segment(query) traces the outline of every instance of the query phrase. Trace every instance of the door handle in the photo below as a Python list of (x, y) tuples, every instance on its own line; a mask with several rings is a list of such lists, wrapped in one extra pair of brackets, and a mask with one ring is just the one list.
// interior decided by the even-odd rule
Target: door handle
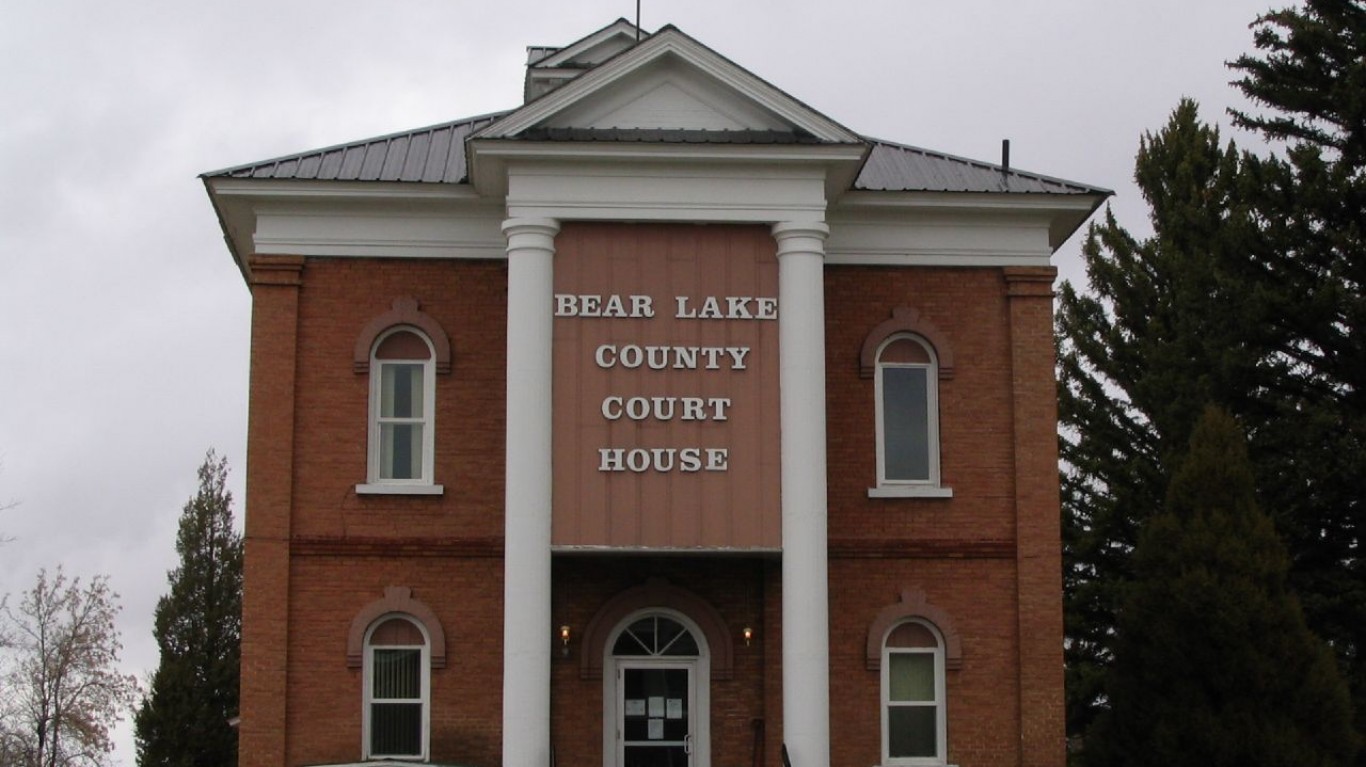
[(684, 746), (685, 754), (690, 755), (692, 754), (692, 739), (693, 737), (691, 733), (687, 733), (684, 738)]

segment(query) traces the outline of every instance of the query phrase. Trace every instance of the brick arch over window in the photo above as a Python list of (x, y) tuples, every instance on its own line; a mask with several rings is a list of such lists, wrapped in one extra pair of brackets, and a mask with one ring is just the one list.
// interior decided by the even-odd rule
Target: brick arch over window
[(869, 670), (880, 669), (883, 645), (890, 631), (902, 622), (912, 619), (918, 619), (932, 624), (942, 636), (944, 641), (945, 665), (947, 669), (959, 669), (962, 664), (961, 639), (948, 613), (929, 603), (922, 590), (906, 590), (901, 593), (899, 601), (880, 610), (868, 629), (866, 649), (866, 663)]
[(878, 350), (887, 339), (898, 333), (910, 333), (920, 336), (933, 347), (938, 363), (938, 375), (941, 380), (952, 379), (954, 366), (952, 349), (946, 336), (932, 323), (921, 317), (918, 310), (908, 307), (898, 307), (893, 310), (892, 317), (873, 328), (866, 338), (861, 348), (859, 364), (861, 378), (873, 378), (876, 368)]
[(451, 349), (448, 336), (436, 320), (420, 310), (418, 301), (409, 295), (394, 299), (390, 310), (372, 319), (362, 330), (357, 339), (353, 356), (353, 371), (358, 374), (369, 373), (372, 350), (377, 339), (388, 329), (401, 325), (413, 326), (423, 332), (431, 342), (435, 352), (435, 367), (438, 374), (446, 374), (451, 372)]
[(611, 631), (631, 614), (651, 608), (668, 608), (685, 615), (694, 622), (703, 633), (710, 652), (711, 675), (713, 679), (730, 679), (733, 675), (733, 659), (732, 644), (724, 621), (712, 605), (694, 594), (673, 585), (661, 578), (649, 578), (645, 584), (622, 592), (605, 603), (589, 622), (585, 629), (581, 655), (581, 679), (601, 678), (607, 642)]
[(360, 610), (351, 623), (347, 639), (347, 666), (351, 668), (361, 668), (363, 664), (365, 635), (370, 626), (383, 616), (396, 613), (405, 615), (424, 625), (430, 640), (430, 659), (433, 668), (444, 668), (446, 664), (446, 655), (444, 631), (438, 618), (428, 605), (413, 598), (409, 587), (391, 586), (385, 588), (383, 598), (373, 601)]

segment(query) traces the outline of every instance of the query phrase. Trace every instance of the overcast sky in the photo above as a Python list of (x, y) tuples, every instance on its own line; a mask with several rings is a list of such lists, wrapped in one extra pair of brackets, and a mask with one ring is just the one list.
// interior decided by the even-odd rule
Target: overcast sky
[[(121, 596), (125, 670), (144, 678), (157, 662), (151, 614), (175, 562), (174, 535), (179, 512), (196, 487), (195, 470), (210, 446), (229, 458), (240, 523), (245, 457), (250, 295), (228, 253), (198, 173), (242, 163), (513, 107), (519, 102), (526, 45), (564, 45), (636, 10), (631, 0), (500, 0), (239, 0), (211, 3), (176, 0), (0, 0), (0, 502), (19, 502), (0, 517), (0, 594), (27, 589), (39, 568), (63, 565), (71, 575), (107, 574)], [(1004, 137), (1012, 140), (1012, 166), (1116, 190), (1115, 212), (1134, 232), (1147, 232), (1146, 210), (1132, 183), (1132, 160), (1142, 131), (1159, 129), (1182, 95), (1200, 100), (1204, 118), (1227, 126), (1226, 106), (1244, 106), (1223, 63), (1251, 47), (1248, 25), (1272, 0), (843, 0), (643, 0), (642, 26), (651, 31), (669, 23), (858, 133), (995, 162)], [(1054, 259), (1065, 276), (1080, 277), (1077, 234)], [(136, 761), (126, 725), (114, 761), (130, 767)], [(1242, 144), (1255, 139), (1225, 130)]]

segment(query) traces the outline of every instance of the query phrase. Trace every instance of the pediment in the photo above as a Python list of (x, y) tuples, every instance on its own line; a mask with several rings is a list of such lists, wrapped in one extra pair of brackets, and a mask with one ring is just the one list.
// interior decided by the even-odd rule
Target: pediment
[[(808, 135), (819, 143), (860, 144), (859, 136), (672, 27), (667, 27), (591, 68), (478, 132), (473, 139), (518, 138), (531, 129), (627, 129), (705, 131), (778, 131)], [(612, 30), (602, 42), (614, 45), (621, 43), (621, 30)], [(584, 50), (602, 49), (589, 45)]]
[(758, 130), (791, 131), (796, 128), (792, 121), (783, 118), (761, 104), (739, 94), (725, 84), (674, 55), (660, 58), (620, 79), (613, 88), (592, 93), (551, 115), (537, 126), (555, 128), (697, 130)]

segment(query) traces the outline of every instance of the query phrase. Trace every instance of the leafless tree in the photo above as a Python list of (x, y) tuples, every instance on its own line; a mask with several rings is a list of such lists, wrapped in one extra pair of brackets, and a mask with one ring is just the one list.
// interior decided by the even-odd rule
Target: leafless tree
[(135, 678), (118, 673), (119, 635), (114, 622), (120, 608), (105, 576), (97, 576), (83, 584), (80, 578), (68, 579), (59, 567), (53, 576), (41, 570), (32, 589), (20, 595), (16, 607), (0, 602), (0, 723), (0, 767), (92, 767), (103, 764), (112, 748), (110, 729), (131, 707), (139, 689)]

